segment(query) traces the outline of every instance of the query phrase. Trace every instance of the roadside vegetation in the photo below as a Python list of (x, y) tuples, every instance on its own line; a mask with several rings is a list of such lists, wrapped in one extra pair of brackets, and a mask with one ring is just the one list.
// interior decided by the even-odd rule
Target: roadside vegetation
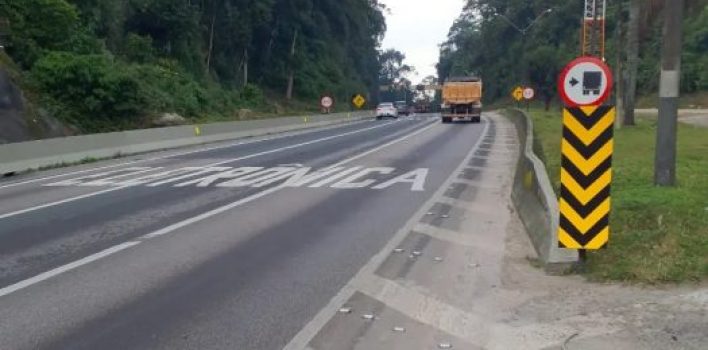
[[(636, 127), (616, 129), (613, 169), (611, 232), (610, 243), (607, 249), (589, 253), (589, 277), (598, 280), (615, 280), (648, 283), (701, 281), (708, 279), (708, 160), (708, 129), (679, 123), (678, 142), (677, 187), (661, 188), (653, 185), (656, 121), (639, 117)], [(554, 189), (558, 192), (560, 187), (560, 144), (562, 127), (561, 114), (558, 110), (548, 112), (535, 107), (530, 114), (533, 118), (537, 149), (545, 163)]]
[[(485, 104), (490, 105), (501, 100), (511, 101), (511, 93), (517, 85), (533, 86), (537, 93), (537, 99), (544, 102), (548, 110), (557, 99), (556, 83), (561, 68), (580, 53), (580, 22), (584, 4), (584, 0), (540, 0), (518, 1), (496, 0), (467, 0), (465, 9), (450, 30), (447, 41), (441, 45), (438, 75), (443, 80), (451, 76), (479, 74), (485, 81)], [(615, 70), (615, 76), (622, 94), (636, 87), (636, 96), (657, 95), (659, 82), (663, 13), (664, 0), (608, 0), (606, 54), (607, 63)], [(687, 9), (683, 23), (684, 40), (683, 45), (681, 87), (682, 95), (708, 90), (708, 5), (705, 0), (686, 0)], [(634, 95), (620, 96), (624, 101), (625, 124), (631, 125), (634, 119), (627, 114), (635, 108)], [(523, 34), (513, 26), (528, 29)], [(643, 100), (639, 105), (646, 107), (649, 100)]]
[[(341, 101), (348, 101), (351, 94), (378, 91), (379, 47), (385, 28), (383, 8), (376, 0), (335, 1), (289, 0), (213, 0), (199, 1), (177, 0), (0, 0), (0, 39), (5, 51), (0, 68), (11, 70), (15, 81), (22, 87), (29, 102), (83, 132), (102, 132), (151, 126), (151, 121), (166, 113), (176, 114), (190, 121), (226, 120), (263, 115), (272, 115), (317, 108), (320, 93), (331, 93)], [(348, 102), (340, 102), (340, 108), (348, 109)]]

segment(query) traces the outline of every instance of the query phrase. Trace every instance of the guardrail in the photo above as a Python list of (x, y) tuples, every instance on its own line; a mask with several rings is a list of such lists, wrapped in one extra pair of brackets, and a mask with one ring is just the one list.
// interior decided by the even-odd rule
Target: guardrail
[(66, 137), (0, 145), (0, 175), (60, 164), (78, 162), (87, 158), (106, 158), (118, 155), (126, 155), (208, 143), (253, 136), (259, 136), (370, 118), (374, 115), (370, 111), (263, 119), (184, 126), (168, 127)]
[(522, 151), (519, 157), (512, 194), (512, 199), (519, 215), (546, 271), (553, 273), (562, 272), (579, 260), (579, 253), (575, 250), (563, 249), (558, 247), (557, 232), (559, 225), (559, 215), (558, 202), (543, 163), (534, 152), (534, 137), (532, 120), (524, 111), (516, 109), (509, 109), (507, 114), (510, 120), (515, 124), (522, 147)]

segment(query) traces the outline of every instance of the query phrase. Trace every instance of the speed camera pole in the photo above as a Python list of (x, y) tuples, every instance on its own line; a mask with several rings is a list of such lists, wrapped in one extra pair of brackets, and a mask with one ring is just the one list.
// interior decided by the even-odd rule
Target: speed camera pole
[(682, 38), (682, 27), (684, 0), (665, 0), (665, 18), (663, 32), (662, 57), (660, 87), (659, 115), (657, 129), (655, 163), (655, 184), (659, 186), (674, 186), (676, 178), (676, 158), (677, 124), (679, 97), (681, 64)]

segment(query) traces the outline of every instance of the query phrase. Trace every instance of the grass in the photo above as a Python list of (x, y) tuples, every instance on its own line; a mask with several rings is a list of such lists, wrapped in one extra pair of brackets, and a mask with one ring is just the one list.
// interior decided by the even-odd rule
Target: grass
[[(639, 118), (637, 127), (624, 127), (616, 132), (613, 171), (611, 234), (609, 248), (589, 253), (587, 274), (593, 280), (616, 280), (647, 283), (705, 281), (708, 276), (708, 129), (679, 124), (678, 143), (677, 186), (670, 188), (660, 188), (653, 185), (653, 174), (655, 143), (655, 121)], [(546, 112), (539, 109), (532, 109), (531, 114), (533, 119), (540, 157), (544, 160), (553, 186), (558, 192), (560, 169), (560, 145), (562, 126), (560, 110)]]

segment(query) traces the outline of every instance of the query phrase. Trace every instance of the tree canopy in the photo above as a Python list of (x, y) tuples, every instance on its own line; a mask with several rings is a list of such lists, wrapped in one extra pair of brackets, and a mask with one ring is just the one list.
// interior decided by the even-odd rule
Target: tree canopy
[(325, 91), (345, 100), (354, 93), (375, 93), (378, 89), (379, 67), (379, 47), (386, 28), (382, 5), (375, 0), (22, 0), (0, 0), (0, 16), (9, 22), (8, 32), (3, 41), (7, 53), (31, 78), (32, 85), (54, 112), (88, 130), (119, 124), (132, 116), (157, 112), (176, 112), (195, 118), (214, 113), (227, 114), (230, 109), (257, 104), (261, 92), (284, 97), (291, 77), (294, 99), (313, 100)]
[[(446, 42), (441, 45), (438, 73), (441, 79), (452, 76), (478, 73), (485, 80), (485, 99), (492, 101), (507, 97), (515, 86), (525, 84), (535, 87), (541, 97), (550, 102), (556, 95), (556, 79), (561, 68), (573, 58), (580, 54), (580, 24), (584, 0), (468, 0), (463, 12), (451, 28)], [(689, 92), (708, 89), (706, 74), (708, 66), (708, 7), (704, 0), (688, 1), (691, 10), (684, 24), (685, 39), (683, 64), (682, 91)], [(654, 93), (658, 88), (659, 63), (661, 36), (660, 15), (663, 1), (643, 1), (640, 57), (638, 83), (643, 94)], [(613, 66), (617, 54), (624, 61), (623, 46), (617, 47), (616, 26), (626, 24), (630, 0), (608, 1), (607, 18), (607, 61)]]

